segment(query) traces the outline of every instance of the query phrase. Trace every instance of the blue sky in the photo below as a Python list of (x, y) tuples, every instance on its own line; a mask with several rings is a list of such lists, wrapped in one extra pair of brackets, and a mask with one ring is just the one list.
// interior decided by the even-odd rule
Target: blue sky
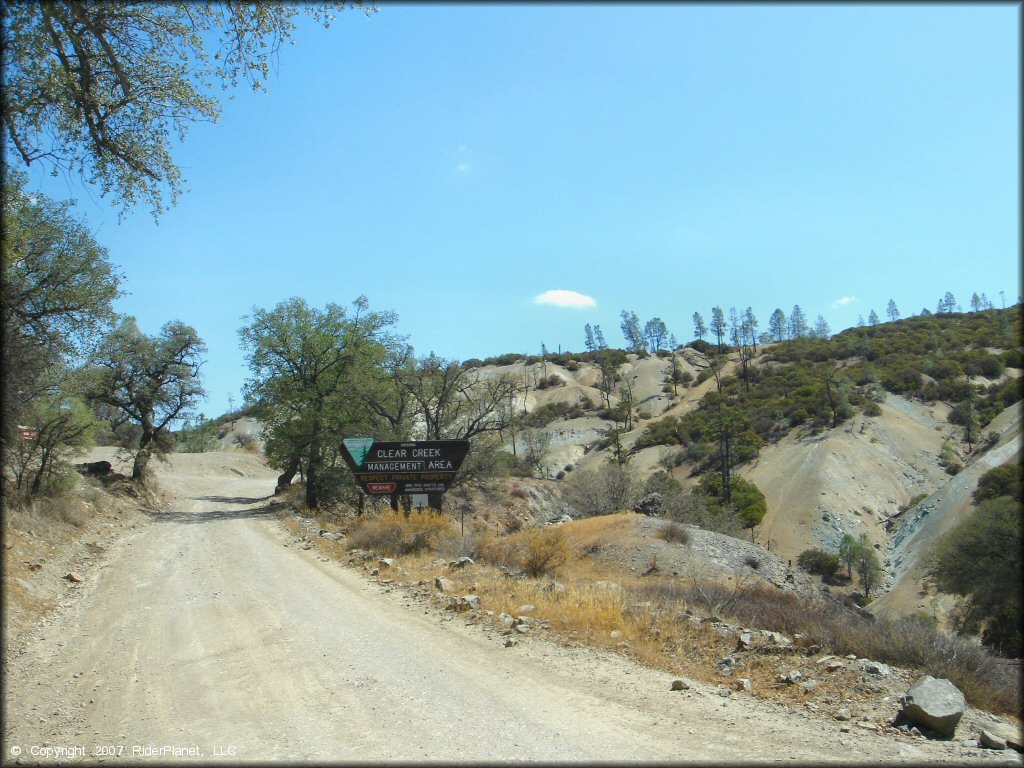
[[(417, 352), (463, 359), (509, 353), (583, 349), (584, 324), (600, 325), (611, 346), (621, 346), (620, 310), (663, 319), (681, 343), (693, 339), (692, 312), (752, 307), (764, 330), (773, 309), (800, 306), (811, 321), (821, 313), (836, 333), (894, 299), (904, 316), (930, 309), (947, 290), (967, 309), (972, 291), (1010, 306), (1020, 293), (1020, 8), (1016, 5), (381, 5), (378, 14), (345, 13), (326, 31), (303, 17), (294, 44), (283, 49), (267, 94), (234, 91), (217, 125), (196, 125), (176, 154), (190, 189), (157, 225), (144, 207), (123, 218), (92, 190), (33, 172), (34, 187), (56, 197), (70, 197), (127, 278), (119, 311), (134, 315), (149, 334), (173, 318), (192, 324), (208, 344), (206, 415), (227, 411), (229, 392), (237, 405), (247, 372), (236, 334), (246, 313), (299, 295), (318, 307), (367, 295), (372, 309), (393, 310)], [(593, 300), (589, 306), (565, 307), (534, 301), (551, 290), (575, 291)]]

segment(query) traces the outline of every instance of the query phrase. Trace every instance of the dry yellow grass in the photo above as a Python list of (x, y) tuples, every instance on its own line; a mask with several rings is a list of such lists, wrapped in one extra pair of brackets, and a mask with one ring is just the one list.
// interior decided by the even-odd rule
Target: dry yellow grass
[[(723, 597), (738, 596), (762, 621), (754, 618), (752, 629), (766, 628), (793, 634), (794, 629), (771, 624), (792, 620), (793, 607), (779, 604), (779, 595), (755, 588), (738, 577), (690, 583), (661, 574), (641, 576), (621, 566), (588, 557), (591, 547), (626, 543), (636, 534), (628, 515), (610, 515), (546, 529), (529, 529), (501, 536), (483, 525), (458, 538), (458, 526), (449, 520), (445, 550), (425, 549), (398, 557), (395, 564), (401, 582), (410, 586), (443, 575), (453, 583), (453, 594), (478, 594), (483, 610), (492, 612), (495, 622), (499, 614), (520, 615), (523, 606), (532, 605), (531, 619), (547, 623), (549, 634), (558, 641), (604, 648), (627, 654), (643, 664), (677, 675), (738, 689), (740, 677), (749, 679), (753, 695), (781, 702), (814, 704), (825, 699), (855, 701), (868, 695), (857, 692), (860, 674), (855, 668), (817, 675), (814, 660), (826, 654), (845, 655), (823, 642), (813, 657), (801, 652), (738, 650), (735, 632), (717, 630), (714, 623), (697, 618), (713, 613), (742, 626), (741, 613), (718, 606)], [(532, 541), (546, 540), (562, 542), (569, 556), (538, 578), (515, 577)], [(461, 540), (464, 550), (476, 553), (472, 566), (454, 570), (436, 563), (439, 554), (451, 560), (454, 544)], [(778, 682), (780, 677), (796, 667), (820, 682), (813, 690)], [(1012, 717), (1015, 711), (1005, 700), (977, 693), (977, 704)], [(318, 545), (326, 554), (343, 558), (352, 545), (319, 540)], [(727, 655), (741, 660), (732, 676), (722, 676), (714, 666)], [(806, 631), (819, 635), (813, 606), (796, 607), (805, 612)], [(386, 516), (389, 525), (412, 526), (416, 521)]]

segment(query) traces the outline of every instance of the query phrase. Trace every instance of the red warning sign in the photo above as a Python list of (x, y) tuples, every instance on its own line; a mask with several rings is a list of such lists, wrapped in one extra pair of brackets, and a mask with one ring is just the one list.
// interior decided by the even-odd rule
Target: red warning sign
[(397, 488), (397, 483), (393, 482), (386, 482), (382, 483), (367, 483), (367, 488), (370, 493), (375, 494), (385, 494), (394, 493)]

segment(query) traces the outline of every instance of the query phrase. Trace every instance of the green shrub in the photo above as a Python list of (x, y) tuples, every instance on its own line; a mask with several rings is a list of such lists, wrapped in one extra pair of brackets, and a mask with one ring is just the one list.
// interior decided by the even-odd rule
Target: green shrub
[(829, 578), (833, 577), (838, 572), (840, 565), (840, 560), (838, 556), (817, 548), (811, 548), (800, 553), (797, 558), (797, 565), (803, 570), (809, 573)]
[(1015, 463), (1008, 463), (985, 472), (979, 479), (973, 498), (976, 503), (1002, 496), (1009, 496), (1018, 502), (1022, 502), (1022, 485), (1024, 485), (1024, 468)]
[(867, 416), (873, 417), (881, 415), (882, 410), (879, 404), (873, 400), (868, 399), (864, 402), (861, 408), (862, 412)]
[(961, 522), (941, 539), (934, 551), (929, 575), (941, 591), (962, 596), (961, 609), (956, 618), (960, 628), (966, 631), (981, 631), (983, 642), (1010, 657), (1019, 657), (1024, 650), (1021, 633), (1021, 590), (1015, 586), (1021, 583), (1022, 524), (1020, 502), (1009, 496), (1001, 496), (984, 500), (973, 514)]
[[(767, 504), (764, 495), (755, 484), (737, 476), (732, 476), (730, 484), (730, 497), (731, 503), (746, 528), (754, 527), (761, 521), (767, 512)], [(713, 509), (721, 510), (724, 506), (722, 477), (717, 473), (708, 473), (703, 476), (698, 487), (699, 493), (705, 497), (709, 506)]]

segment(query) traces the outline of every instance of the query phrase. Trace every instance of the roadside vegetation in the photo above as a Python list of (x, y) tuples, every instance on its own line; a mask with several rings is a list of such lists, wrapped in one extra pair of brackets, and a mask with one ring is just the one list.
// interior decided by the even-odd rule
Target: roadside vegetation
[[(717, 662), (730, 655), (742, 659), (742, 676), (751, 680), (754, 695), (786, 702), (825, 701), (859, 684), (859, 673), (816, 674), (822, 684), (810, 689), (779, 683), (780, 676), (797, 666), (810, 670), (821, 656), (851, 654), (949, 679), (964, 692), (972, 706), (1015, 717), (1020, 709), (1020, 682), (1014, 673), (989, 652), (966, 638), (942, 632), (923, 618), (875, 619), (827, 594), (809, 602), (775, 588), (740, 579), (726, 581), (671, 577), (655, 572), (643, 576), (592, 556), (594, 548), (617, 540), (623, 525), (622, 515), (605, 515), (556, 526), (501, 531), (475, 523), (462, 535), (455, 520), (428, 510), (400, 514), (385, 508), (357, 517), (351, 511), (327, 526), (343, 537), (336, 540), (313, 539), (324, 551), (341, 560), (381, 570), (380, 577), (412, 590), (427, 590), (437, 597), (440, 606), (459, 611), (459, 596), (472, 593), (480, 598), (481, 619), (503, 627), (501, 614), (514, 617), (526, 614), (534, 632), (541, 627), (564, 643), (581, 643), (623, 652), (648, 665), (701, 680), (731, 684), (716, 671)], [(739, 628), (779, 632), (792, 640), (788, 650), (767, 648), (736, 653)], [(663, 537), (685, 547), (689, 541), (686, 525), (666, 520)], [(296, 517), (286, 517), (286, 524), (297, 533), (305, 530)], [(449, 563), (466, 556), (474, 561), (463, 568), (449, 568)], [(441, 576), (447, 582), (441, 592), (433, 585)], [(387, 569), (378, 564), (379, 558), (390, 558)]]
[(981, 477), (974, 495), (976, 506), (974, 512), (945, 535), (936, 546), (932, 555), (929, 576), (939, 590), (959, 596), (959, 603), (954, 615), (954, 624), (960, 631), (980, 634), (984, 643), (1006, 656), (1020, 658), (1024, 653), (1021, 622), (1022, 553), (1024, 549), (1021, 508), (1022, 498), (1022, 468), (1015, 462), (990, 470)]

